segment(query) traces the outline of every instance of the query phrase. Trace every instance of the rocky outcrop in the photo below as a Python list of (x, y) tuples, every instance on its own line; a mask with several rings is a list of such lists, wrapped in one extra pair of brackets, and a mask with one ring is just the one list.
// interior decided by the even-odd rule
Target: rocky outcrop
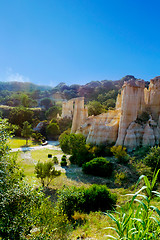
[[(122, 90), (121, 95), (118, 95), (115, 110), (110, 110), (106, 113), (101, 114), (97, 116), (88, 117), (88, 113), (86, 108), (84, 106), (84, 98), (71, 99), (70, 102), (74, 101), (73, 117), (72, 128), (72, 132), (82, 133), (85, 136), (88, 143), (98, 144), (105, 143), (103, 144), (115, 142), (116, 145), (123, 145), (132, 150), (140, 146), (147, 146), (145, 145), (153, 146), (160, 143), (160, 77), (155, 77), (157, 78), (151, 79), (150, 84), (148, 89), (145, 88), (145, 84), (144, 80), (138, 80), (132, 79), (124, 83)], [(68, 112), (71, 110), (67, 110)]]
[(84, 97), (79, 97), (81, 98), (76, 98), (75, 100), (74, 109), (73, 118), (71, 132), (74, 133), (77, 131), (77, 130), (81, 125), (82, 124), (84, 123), (88, 116), (88, 109), (84, 107)]
[(123, 90), (121, 108), (121, 114), (118, 133), (118, 138), (116, 142), (116, 145), (124, 145), (124, 141), (126, 133), (126, 131), (132, 121), (135, 121), (138, 115), (138, 113), (143, 111), (145, 103), (144, 102), (144, 93), (145, 83), (143, 80), (139, 81), (136, 81), (132, 80), (128, 82), (126, 82), (123, 86)]
[(72, 121), (72, 125), (71, 132), (75, 133), (80, 126), (85, 122), (88, 116), (88, 111), (87, 107), (84, 106), (84, 97), (80, 97), (78, 98), (74, 98), (66, 102), (63, 102), (62, 107), (62, 113), (61, 118), (68, 118), (73, 119)]

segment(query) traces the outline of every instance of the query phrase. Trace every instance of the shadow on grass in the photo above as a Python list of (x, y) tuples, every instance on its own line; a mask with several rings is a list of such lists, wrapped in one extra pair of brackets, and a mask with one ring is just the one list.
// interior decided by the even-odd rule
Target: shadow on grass
[[(70, 167), (66, 169), (66, 174), (67, 178), (78, 182), (80, 183), (81, 182), (85, 184), (104, 184), (108, 186), (106, 187), (113, 188), (121, 188), (121, 187), (125, 188), (125, 189), (130, 187), (137, 182), (139, 176), (137, 171), (136, 170), (131, 164), (123, 165), (119, 164), (115, 164), (114, 167), (114, 169), (111, 177), (109, 178), (101, 177), (85, 174), (83, 173), (82, 168), (77, 166), (78, 165), (70, 165)], [(124, 172), (127, 174), (127, 178), (125, 182), (121, 181), (119, 184), (115, 183), (116, 178), (115, 173), (117, 173), (118, 172)]]
[(77, 166), (78, 165), (70, 165), (70, 167), (66, 169), (66, 174), (67, 178), (71, 179), (72, 180), (76, 181), (80, 183), (81, 182), (85, 184), (104, 184), (111, 188), (115, 188), (115, 185), (113, 180), (111, 179), (113, 178), (107, 178), (101, 177), (85, 174), (83, 173), (82, 168)]

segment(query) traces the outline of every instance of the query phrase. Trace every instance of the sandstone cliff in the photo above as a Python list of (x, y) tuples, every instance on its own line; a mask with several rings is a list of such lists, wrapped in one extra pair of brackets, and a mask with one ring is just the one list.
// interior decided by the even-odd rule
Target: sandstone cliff
[(82, 133), (86, 138), (88, 143), (99, 144), (115, 143), (117, 145), (123, 145), (132, 150), (139, 146), (146, 146), (144, 145), (154, 146), (155, 144), (159, 144), (160, 140), (160, 77), (155, 77), (157, 78), (151, 79), (150, 84), (148, 89), (145, 88), (145, 84), (144, 80), (131, 80), (124, 83), (122, 90), (121, 95), (118, 95), (115, 110), (110, 110), (106, 113), (103, 113), (97, 116), (88, 117), (87, 108), (84, 107), (84, 98), (80, 98), (72, 99), (68, 102), (63, 105), (62, 117), (66, 116), (71, 117), (73, 116), (72, 128), (72, 132)]

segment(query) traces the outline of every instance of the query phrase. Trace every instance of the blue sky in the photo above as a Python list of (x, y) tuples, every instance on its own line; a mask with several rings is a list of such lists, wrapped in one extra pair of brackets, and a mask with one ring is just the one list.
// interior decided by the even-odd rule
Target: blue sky
[(93, 80), (102, 80), (106, 79), (113, 80), (119, 79), (128, 74), (131, 74), (138, 78), (148, 80), (156, 76), (160, 75), (160, 1), (134, 0), (32, 0), (0, 0), (0, 81), (30, 81), (39, 84), (56, 86), (59, 82), (64, 82), (67, 84), (84, 84)]

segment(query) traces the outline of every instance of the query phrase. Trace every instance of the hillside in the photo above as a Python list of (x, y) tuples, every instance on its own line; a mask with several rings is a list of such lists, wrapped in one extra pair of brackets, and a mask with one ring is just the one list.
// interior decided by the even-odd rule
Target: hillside
[(44, 86), (38, 85), (28, 82), (19, 82), (15, 81), (11, 82), (2, 82), (1, 80), (0, 85), (0, 91), (4, 90), (13, 91), (15, 92), (20, 91), (31, 92), (37, 90), (43, 91), (47, 90), (51, 90), (51, 87), (49, 86)]
[[(87, 101), (94, 100), (98, 97), (99, 94), (103, 94), (108, 92), (111, 90), (115, 90), (118, 94), (118, 92), (122, 87), (124, 83), (124, 81), (134, 80), (138, 79), (131, 75), (128, 75), (122, 78), (123, 79), (112, 81), (114, 80), (112, 80), (92, 81), (84, 85), (82, 85), (74, 84), (69, 86), (64, 83), (63, 82), (59, 84), (54, 88), (50, 91), (54, 94), (58, 92), (64, 97), (61, 98), (65, 98), (68, 100), (72, 98), (79, 97), (85, 97), (86, 102)], [(146, 82), (146, 87), (148, 87), (149, 82)]]

